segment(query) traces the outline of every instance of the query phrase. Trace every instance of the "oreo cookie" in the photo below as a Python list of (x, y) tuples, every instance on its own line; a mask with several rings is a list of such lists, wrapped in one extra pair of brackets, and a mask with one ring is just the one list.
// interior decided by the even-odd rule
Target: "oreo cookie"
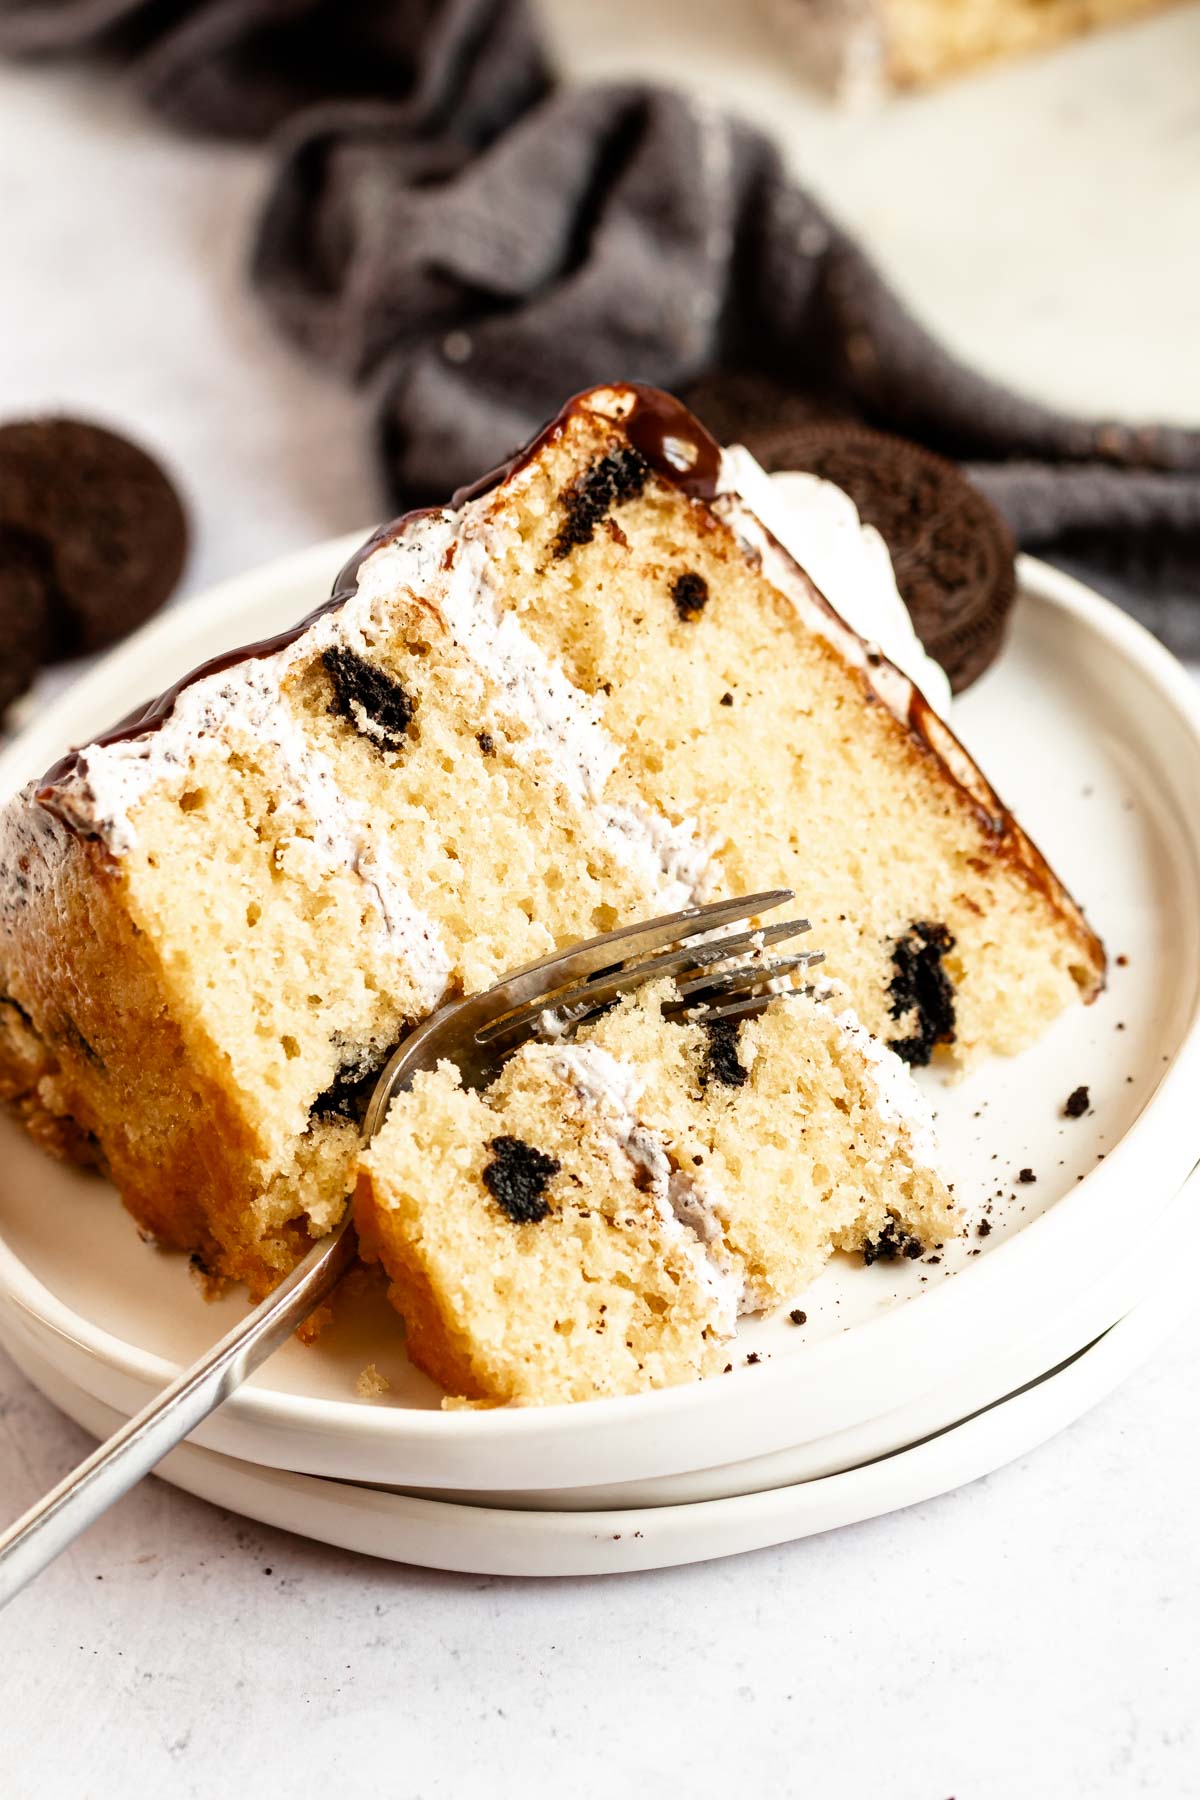
[(40, 664), (106, 648), (146, 620), (171, 594), (183, 569), (188, 537), (185, 512), (175, 488), (157, 463), (135, 444), (97, 425), (65, 418), (18, 421), (0, 427), (0, 657), (8, 664), (0, 703), (7, 704), (20, 674), (22, 691)]
[(993, 661), (1001, 646), (1015, 596), (1015, 545), (1005, 520), (953, 464), (908, 441), (855, 425), (823, 424), (751, 434), (746, 442), (768, 471), (802, 470), (832, 481), (852, 497), (863, 521), (878, 529), (889, 548), (898, 586), (925, 649), (945, 669), (956, 694), (969, 686)]
[(857, 416), (840, 396), (816, 390), (803, 393), (782, 387), (778, 379), (740, 368), (714, 368), (683, 389), (680, 398), (721, 444), (745, 443), (757, 456), (756, 444), (794, 430), (805, 430), (814, 425), (857, 423)]
[(49, 627), (53, 585), (39, 541), (18, 530), (0, 525), (0, 719), (11, 703), (30, 687), (44, 659)]

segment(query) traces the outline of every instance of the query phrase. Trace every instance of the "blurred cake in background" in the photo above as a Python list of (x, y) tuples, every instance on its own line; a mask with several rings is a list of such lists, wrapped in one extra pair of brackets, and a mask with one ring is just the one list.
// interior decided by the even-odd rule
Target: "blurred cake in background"
[(1161, 10), (1179, 0), (767, 0), (771, 11), (786, 31), (804, 71), (845, 102), (858, 103), (873, 100), (891, 90), (923, 86), (996, 58), (1047, 48), (1095, 27)]

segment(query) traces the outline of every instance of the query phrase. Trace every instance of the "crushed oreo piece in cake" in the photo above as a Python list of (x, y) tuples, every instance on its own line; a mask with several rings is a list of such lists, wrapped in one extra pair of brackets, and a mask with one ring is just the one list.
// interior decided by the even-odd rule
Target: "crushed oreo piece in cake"
[(397, 748), (402, 744), (416, 709), (416, 703), (399, 681), (385, 671), (343, 646), (334, 646), (323, 652), (321, 660), (333, 687), (333, 699), (328, 710), (346, 719), (362, 733), (386, 748)]
[(392, 1052), (390, 1048), (382, 1050), (374, 1046), (364, 1046), (350, 1051), (338, 1068), (330, 1084), (313, 1102), (310, 1108), (310, 1118), (328, 1121), (340, 1118), (354, 1124), (361, 1123), (379, 1074)]
[(670, 594), (679, 618), (684, 621), (692, 621), (699, 617), (709, 600), (709, 591), (707, 581), (696, 572), (686, 571), (676, 576), (671, 583)]
[(476, 740), (482, 754), (486, 757), (491, 757), (495, 755), (495, 740), (492, 734), (486, 731), (482, 731), (477, 734)]
[(1072, 1092), (1064, 1103), (1062, 1110), (1064, 1118), (1077, 1119), (1085, 1115), (1090, 1105), (1090, 1096), (1088, 1086), (1080, 1085)]
[(889, 1040), (889, 1047), (911, 1066), (929, 1065), (935, 1045), (955, 1041), (955, 1009), (952, 985), (943, 966), (943, 958), (954, 948), (955, 939), (944, 924), (915, 921), (907, 933), (895, 942), (892, 952), (894, 972), (887, 990), (891, 1000), (890, 1017), (899, 1020), (914, 1014), (913, 1029), (905, 1036)]
[(879, 1260), (889, 1262), (901, 1259), (914, 1260), (924, 1255), (924, 1247), (918, 1239), (907, 1232), (894, 1216), (890, 1216), (877, 1238), (864, 1244), (862, 1254), (864, 1265), (870, 1266)]
[(638, 498), (650, 474), (649, 465), (639, 452), (630, 446), (620, 448), (597, 460), (559, 495), (565, 515), (554, 542), (553, 556), (561, 560), (575, 548), (591, 542), (596, 529), (613, 507)]
[(537, 1223), (548, 1215), (550, 1208), (544, 1197), (544, 1191), (551, 1178), (560, 1171), (561, 1163), (518, 1138), (504, 1134), (492, 1140), (493, 1161), (483, 1170), (483, 1183), (513, 1223)]
[(732, 1088), (743, 1086), (749, 1078), (749, 1072), (739, 1059), (738, 1046), (741, 1021), (738, 1017), (705, 1022), (703, 1026), (707, 1041), (699, 1077), (700, 1087), (705, 1088), (713, 1083)]
[(732, 693), (727, 691), (721, 698), (720, 703), (723, 707), (732, 707), (734, 702)]

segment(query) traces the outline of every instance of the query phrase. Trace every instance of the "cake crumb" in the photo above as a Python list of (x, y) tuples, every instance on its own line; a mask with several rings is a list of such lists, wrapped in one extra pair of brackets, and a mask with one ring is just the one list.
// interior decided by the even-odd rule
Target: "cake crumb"
[(1077, 1119), (1083, 1116), (1088, 1110), (1090, 1103), (1089, 1088), (1085, 1085), (1081, 1085), (1075, 1088), (1065, 1102), (1062, 1110), (1063, 1116), (1072, 1119)]
[(1026, 1167), (1021, 1169), (1018, 1174), (1018, 1181), (1023, 1184), (1028, 1185), (1036, 1182), (1037, 1178), (1035, 1172), (1030, 1168)]
[(361, 1371), (356, 1379), (355, 1390), (360, 1399), (376, 1399), (390, 1390), (390, 1381), (381, 1372), (374, 1363), (369, 1363)]
[(189, 1257), (188, 1266), (190, 1275), (206, 1302), (214, 1302), (220, 1299), (228, 1290), (231, 1284), (228, 1279), (213, 1271), (204, 1258), (199, 1252), (193, 1252)]
[(316, 1342), (323, 1331), (333, 1322), (334, 1312), (332, 1305), (327, 1301), (314, 1309), (300, 1326), (296, 1328), (295, 1336), (301, 1343), (310, 1346)]
[(790, 1321), (793, 1325), (802, 1326), (807, 1322), (807, 1316), (806, 1312), (798, 1308), (791, 1310), (788, 1315)]

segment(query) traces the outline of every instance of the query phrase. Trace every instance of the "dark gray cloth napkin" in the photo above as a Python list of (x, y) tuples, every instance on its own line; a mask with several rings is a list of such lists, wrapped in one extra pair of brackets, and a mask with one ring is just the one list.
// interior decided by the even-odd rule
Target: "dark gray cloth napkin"
[(857, 418), (959, 459), (1008, 518), (1020, 543), (1097, 578), (1183, 653), (1200, 654), (1200, 431), (1066, 417), (983, 377), (943, 350), (913, 317), (861, 249), (784, 170), (775, 147), (758, 132), (672, 91), (631, 84), (553, 91), (524, 0), (94, 0), (0, 0), (0, 51), (104, 49), (125, 54), (153, 102), (185, 126), (249, 135), (280, 122), (276, 168), (252, 252), (252, 276), (280, 326), (308, 352), (366, 386), (377, 410), (380, 449), (398, 506), (441, 500), (521, 442), (575, 390), (610, 379), (644, 379), (689, 396), (719, 437), (755, 442), (812, 416)]
[(759, 133), (670, 91), (633, 85), (559, 92), (529, 113), (478, 156), (438, 162), (446, 147), (415, 142), (386, 109), (298, 120), (287, 142), (255, 247), (253, 274), (280, 325), (311, 353), (377, 389), (382, 450), (398, 504), (436, 501), (504, 455), (576, 389), (615, 377), (644, 379), (689, 394), (720, 436), (755, 440), (812, 415), (861, 418), (959, 459), (1010, 520), (1022, 545), (1139, 577), (1122, 595), (1186, 649), (1200, 650), (1200, 608), (1169, 607), (1170, 582), (1200, 596), (1200, 432), (1070, 418), (985, 379), (945, 352), (918, 323), (859, 247), (784, 170), (775, 147)]
[(549, 89), (550, 70), (525, 0), (0, 0), (0, 54), (29, 57), (89, 54), (127, 64), (145, 99), (173, 123), (189, 130), (240, 138), (262, 137), (305, 106), (328, 100), (387, 100), (403, 128), (413, 134), (443, 134), (460, 142), (482, 143)]

